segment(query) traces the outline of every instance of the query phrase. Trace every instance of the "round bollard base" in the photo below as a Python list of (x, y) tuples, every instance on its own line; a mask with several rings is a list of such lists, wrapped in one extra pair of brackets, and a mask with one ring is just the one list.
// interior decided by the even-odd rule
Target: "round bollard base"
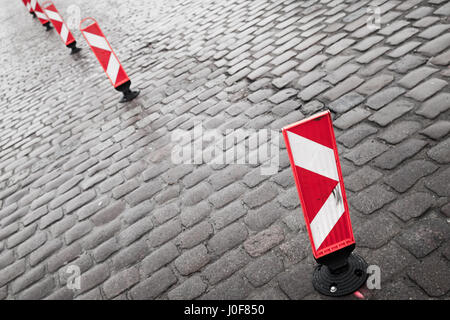
[(314, 270), (312, 283), (315, 289), (320, 293), (327, 296), (338, 297), (351, 294), (359, 289), (366, 281), (368, 276), (366, 271), (368, 266), (364, 259), (357, 255), (352, 253), (348, 258), (348, 265), (338, 272), (332, 272), (326, 265), (318, 265)]

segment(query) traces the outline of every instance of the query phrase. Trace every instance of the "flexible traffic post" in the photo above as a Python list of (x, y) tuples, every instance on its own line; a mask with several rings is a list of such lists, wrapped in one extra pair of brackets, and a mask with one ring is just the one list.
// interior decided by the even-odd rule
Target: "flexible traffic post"
[(76, 41), (67, 25), (58, 11), (52, 1), (45, 1), (42, 5), (47, 16), (56, 30), (60, 36), (63, 42), (66, 46), (72, 50), (70, 54), (74, 54), (82, 50), (76, 46)]
[(52, 28), (50, 25), (49, 19), (45, 13), (37, 0), (31, 0), (30, 3), (31, 7), (33, 11), (36, 15), (41, 24), (45, 27), (46, 27), (46, 31), (48, 31), (52, 29)]
[(30, 1), (32, 0), (22, 0), (22, 1), (28, 10), (31, 15), (32, 13), (33, 18), (36, 18), (36, 15), (33, 10), (31, 6), (31, 5)]
[(353, 293), (359, 289), (365, 282), (367, 278), (367, 264), (364, 259), (352, 252), (355, 247), (355, 240), (353, 234), (343, 180), (330, 112), (326, 111), (286, 127), (282, 130), (295, 180), (315, 260), (319, 264), (313, 272), (313, 286), (320, 293), (330, 296), (341, 296)]
[[(95, 19), (89, 17), (84, 19), (80, 23), (80, 30), (91, 49), (97, 58), (114, 88), (123, 93), (123, 97), (119, 102), (124, 103), (132, 100), (139, 95), (139, 91), (134, 91), (130, 90), (131, 82), (127, 74), (118, 59), (110, 44), (103, 33)], [(81, 26), (87, 21), (91, 23), (84, 27)]]

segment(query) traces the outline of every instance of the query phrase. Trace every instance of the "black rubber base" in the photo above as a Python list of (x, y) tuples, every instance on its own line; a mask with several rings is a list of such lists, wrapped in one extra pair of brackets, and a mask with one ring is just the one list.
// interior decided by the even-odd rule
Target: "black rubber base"
[(126, 81), (126, 82), (115, 88), (115, 90), (119, 91), (123, 93), (123, 96), (119, 102), (119, 103), (123, 103), (131, 101), (137, 97), (139, 95), (140, 91), (134, 91), (130, 90), (131, 82), (130, 80)]
[(77, 53), (81, 51), (81, 48), (76, 47), (76, 41), (73, 42), (66, 46), (71, 49), (71, 50), (70, 54), (72, 55)]
[(140, 91), (131, 91), (131, 90), (129, 91), (124, 93), (123, 97), (119, 101), (119, 103), (125, 103), (131, 101), (137, 97), (140, 93)]
[(36, 14), (34, 13), (36, 12), (30, 12), (30, 14), (34, 17), (32, 18), (37, 18)]
[(72, 48), (70, 54), (72, 55), (77, 53), (81, 51), (82, 49), (77, 47), (76, 48)]
[(313, 276), (313, 287), (320, 293), (327, 296), (338, 297), (351, 294), (358, 290), (366, 281), (368, 276), (366, 272), (368, 265), (362, 257), (352, 253), (348, 258), (348, 265), (333, 273), (326, 265), (318, 265), (314, 271)]
[(50, 22), (46, 22), (46, 23), (42, 25), (45, 27), (46, 27), (46, 31), (49, 31), (53, 29), (53, 28), (50, 24)]

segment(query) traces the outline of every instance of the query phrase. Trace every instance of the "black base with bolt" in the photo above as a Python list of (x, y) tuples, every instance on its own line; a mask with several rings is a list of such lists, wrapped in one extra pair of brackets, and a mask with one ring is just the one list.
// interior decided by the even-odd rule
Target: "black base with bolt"
[(123, 93), (123, 96), (119, 102), (122, 103), (128, 102), (132, 100), (138, 96), (140, 92), (138, 89), (138, 91), (134, 91), (130, 90), (131, 82), (129, 79), (128, 81), (115, 88), (118, 92), (119, 91)]
[(76, 47), (76, 43), (78, 42), (75, 41), (71, 43), (66, 46), (71, 49), (71, 53), (70, 54), (72, 55), (77, 53), (81, 51), (81, 48)]
[(354, 244), (317, 259), (316, 260), (319, 264), (314, 271), (312, 283), (315, 289), (320, 293), (327, 296), (338, 297), (348, 295), (353, 293), (363, 286), (367, 279), (367, 269), (368, 265), (362, 257), (352, 253), (355, 247)]

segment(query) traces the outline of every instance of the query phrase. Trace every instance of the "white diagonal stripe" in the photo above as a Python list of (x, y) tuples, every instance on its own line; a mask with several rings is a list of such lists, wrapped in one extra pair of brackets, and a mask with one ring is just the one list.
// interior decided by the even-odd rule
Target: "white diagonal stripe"
[(310, 227), (315, 248), (318, 250), (320, 246), (336, 224), (344, 212), (345, 211), (343, 199), (339, 182), (333, 191), (323, 205), (310, 224)]
[(63, 22), (63, 21), (58, 13), (55, 12), (51, 10), (44, 9), (46, 13), (49, 18), (56, 21)]
[(111, 53), (107, 69), (106, 71), (110, 78), (113, 84), (114, 85), (116, 81), (120, 65), (115, 56), (113, 53)]
[(63, 22), (60, 34), (62, 38), (64, 43), (66, 42), (68, 37), (69, 31), (65, 24)]
[(31, 5), (33, 10), (35, 10), (37, 2), (37, 0), (31, 0)]
[(84, 32), (84, 34), (88, 42), (91, 46), (103, 49), (109, 51), (111, 51), (111, 49), (107, 42), (105, 38), (88, 32)]
[(46, 20), (47, 20), (47, 16), (43, 13), (38, 11), (35, 11), (36, 16), (41, 19)]
[(29, 2), (26, 4), (27, 9), (30, 10), (31, 8), (31, 6)]
[(337, 181), (339, 181), (336, 162), (334, 152), (334, 150), (325, 146), (288, 131), (287, 131), (289, 142), (291, 149), (293, 158), (295, 165)]

